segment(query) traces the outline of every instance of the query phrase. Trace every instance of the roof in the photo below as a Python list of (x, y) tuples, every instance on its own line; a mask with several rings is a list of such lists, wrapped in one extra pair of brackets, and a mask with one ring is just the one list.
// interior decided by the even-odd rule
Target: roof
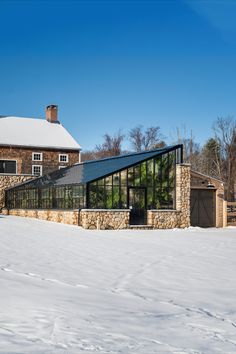
[(224, 183), (223, 180), (221, 180), (217, 178), (213, 177), (209, 175), (204, 174), (197, 171), (191, 169), (191, 175), (194, 175), (200, 178), (204, 179), (213, 180), (220, 184)]
[(28, 118), (9, 116), (0, 117), (0, 146), (10, 145), (13, 146), (33, 147), (48, 148), (58, 149), (79, 150), (81, 147), (63, 126), (59, 123), (51, 123), (44, 119)]
[(182, 145), (176, 145), (142, 152), (123, 155), (102, 159), (83, 162), (70, 167), (65, 168), (52, 172), (49, 174), (30, 181), (25, 182), (19, 186), (26, 185), (30, 187), (57, 186), (63, 185), (82, 184), (88, 183), (98, 179), (130, 167), (159, 155), (175, 150), (182, 147)]

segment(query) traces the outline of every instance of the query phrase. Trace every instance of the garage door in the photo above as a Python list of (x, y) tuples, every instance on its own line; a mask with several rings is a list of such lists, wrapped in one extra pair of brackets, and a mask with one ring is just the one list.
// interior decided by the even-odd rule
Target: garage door
[(215, 203), (215, 190), (203, 190), (195, 189), (197, 190), (192, 189), (191, 192), (191, 225), (193, 226), (208, 227), (215, 227), (216, 223), (215, 216), (216, 212)]

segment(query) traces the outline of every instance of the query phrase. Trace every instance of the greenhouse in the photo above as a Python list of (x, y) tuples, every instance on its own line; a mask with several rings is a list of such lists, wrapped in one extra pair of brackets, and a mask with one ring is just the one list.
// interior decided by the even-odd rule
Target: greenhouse
[(9, 209), (57, 210), (104, 211), (108, 210), (113, 211), (117, 211), (121, 210), (129, 212), (129, 224), (147, 224), (147, 210), (176, 210), (177, 197), (176, 194), (176, 167), (182, 165), (183, 155), (182, 145), (176, 145), (143, 152), (123, 155), (109, 158), (84, 162), (77, 164), (73, 166), (55, 171), (49, 174), (21, 184), (6, 191), (6, 207)]

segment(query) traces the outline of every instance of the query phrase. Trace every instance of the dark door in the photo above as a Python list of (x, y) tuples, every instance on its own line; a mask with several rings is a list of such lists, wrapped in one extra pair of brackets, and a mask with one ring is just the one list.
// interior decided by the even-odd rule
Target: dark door
[(133, 187), (135, 188), (129, 188), (129, 207), (131, 211), (130, 214), (130, 224), (133, 225), (142, 225), (146, 224), (146, 189), (144, 188), (137, 188)]
[(215, 200), (215, 190), (204, 190), (192, 189), (191, 192), (191, 225), (193, 226), (208, 227), (215, 227), (216, 223), (215, 218), (216, 211)]

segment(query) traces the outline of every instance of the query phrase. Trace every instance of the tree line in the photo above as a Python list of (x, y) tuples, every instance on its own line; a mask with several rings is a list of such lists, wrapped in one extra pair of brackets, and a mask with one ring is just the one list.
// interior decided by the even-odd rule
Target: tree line
[[(172, 144), (183, 144), (184, 156), (184, 162), (191, 164), (192, 170), (208, 175), (223, 181), (225, 185), (225, 196), (228, 201), (234, 201), (236, 197), (236, 122), (235, 118), (231, 116), (225, 117), (218, 117), (213, 126), (212, 135), (202, 146), (198, 143), (192, 133), (183, 132), (177, 128), (176, 135), (172, 140)], [(159, 126), (152, 126), (145, 129), (140, 125), (132, 128), (126, 135), (120, 130), (113, 135), (106, 133), (103, 138), (103, 142), (92, 150), (82, 152), (82, 161), (91, 160), (121, 155), (125, 153), (136, 152), (164, 147), (167, 145), (164, 137)], [(128, 141), (131, 148), (131, 150), (123, 149), (124, 141)]]

